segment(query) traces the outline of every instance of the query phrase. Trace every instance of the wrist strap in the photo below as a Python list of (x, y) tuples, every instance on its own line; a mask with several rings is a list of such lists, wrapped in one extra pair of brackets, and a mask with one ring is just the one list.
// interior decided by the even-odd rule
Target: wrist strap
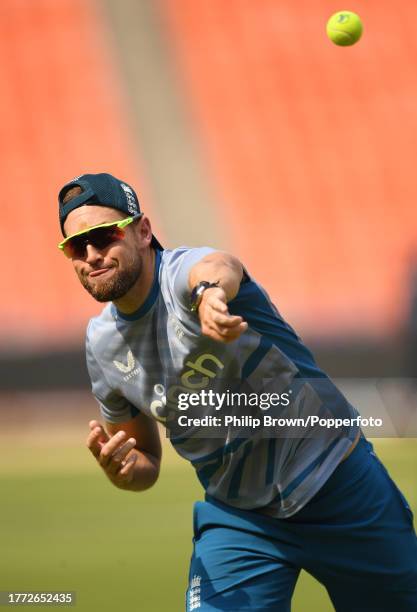
[(219, 287), (219, 281), (214, 283), (206, 281), (201, 281), (192, 289), (190, 297), (190, 308), (191, 312), (197, 312), (199, 306), (202, 300), (203, 295), (204, 291), (210, 288)]

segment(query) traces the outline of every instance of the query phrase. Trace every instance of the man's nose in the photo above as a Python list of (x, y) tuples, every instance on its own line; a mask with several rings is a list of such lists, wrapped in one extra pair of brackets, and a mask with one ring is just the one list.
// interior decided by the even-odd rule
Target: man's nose
[(98, 261), (103, 260), (103, 256), (101, 251), (92, 245), (93, 244), (88, 243), (85, 248), (86, 248), (86, 252), (85, 259), (86, 263), (91, 264), (89, 265), (97, 264)]

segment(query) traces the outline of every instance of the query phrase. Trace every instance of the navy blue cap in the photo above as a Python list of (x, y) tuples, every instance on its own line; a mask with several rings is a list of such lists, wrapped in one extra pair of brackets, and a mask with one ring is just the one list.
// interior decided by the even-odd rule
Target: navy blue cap
[[(100, 173), (98, 174), (85, 174), (75, 178), (69, 182), (60, 190), (58, 198), (59, 206), (59, 217), (62, 234), (66, 236), (63, 227), (68, 214), (73, 210), (84, 205), (98, 205), (113, 208), (119, 210), (129, 216), (133, 216), (141, 213), (138, 199), (136, 194), (132, 187), (126, 183), (107, 173)], [(81, 187), (81, 193), (65, 203), (63, 201), (67, 192), (75, 186)], [(155, 236), (152, 236), (152, 246), (162, 251), (163, 248)]]

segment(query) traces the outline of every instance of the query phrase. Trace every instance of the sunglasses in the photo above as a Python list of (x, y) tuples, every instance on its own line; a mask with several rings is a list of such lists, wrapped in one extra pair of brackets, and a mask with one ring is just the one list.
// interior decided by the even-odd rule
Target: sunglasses
[(119, 240), (125, 239), (125, 228), (134, 221), (140, 219), (143, 214), (142, 213), (126, 218), (122, 220), (98, 225), (76, 233), (66, 238), (57, 246), (69, 258), (84, 258), (86, 254), (86, 248), (88, 244), (99, 250), (105, 249), (111, 244)]

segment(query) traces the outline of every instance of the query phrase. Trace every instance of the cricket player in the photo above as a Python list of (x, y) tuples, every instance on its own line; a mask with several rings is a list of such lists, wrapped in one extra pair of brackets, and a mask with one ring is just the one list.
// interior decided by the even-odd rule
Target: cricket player
[[(101, 314), (89, 322), (86, 344), (87, 362), (94, 395), (99, 405), (103, 423), (91, 420), (87, 446), (110, 481), (121, 489), (140, 491), (150, 487), (157, 481), (161, 458), (157, 420), (171, 430), (171, 441), (178, 453), (191, 462), (205, 491), (205, 502), (197, 502), (194, 509), (194, 544), (186, 602), (187, 611), (261, 611), (288, 612), (299, 572), (303, 568), (324, 585), (337, 612), (417, 612), (417, 544), (411, 509), (361, 432), (357, 412), (315, 362), (313, 356), (271, 302), (268, 295), (236, 257), (207, 247), (164, 250), (152, 232), (149, 219), (142, 213), (133, 187), (109, 174), (83, 174), (65, 185), (59, 193), (59, 217), (64, 239), (59, 246), (69, 258), (83, 287), (99, 302), (108, 302)], [(297, 414), (303, 424), (303, 434), (293, 435), (291, 427), (253, 427), (253, 415), (263, 413), (258, 405), (244, 408), (230, 400), (232, 390), (243, 389), (259, 398), (266, 389), (275, 402), (273, 414), (286, 424), (286, 417)], [(206, 407), (211, 396), (227, 403), (224, 414), (233, 420), (233, 425), (207, 428), (201, 436), (201, 421), (195, 415), (221, 419), (219, 407)], [(336, 418), (344, 426), (322, 427), (316, 423)], [(194, 412), (179, 408), (189, 398)]]

